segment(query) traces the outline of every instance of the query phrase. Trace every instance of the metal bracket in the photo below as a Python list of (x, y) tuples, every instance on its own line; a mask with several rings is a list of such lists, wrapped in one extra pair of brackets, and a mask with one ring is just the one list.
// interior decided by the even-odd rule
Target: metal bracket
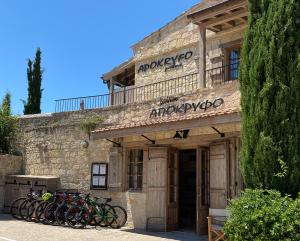
[(119, 147), (121, 147), (121, 143), (113, 141), (109, 139), (105, 139), (108, 141), (118, 146)]
[(144, 135), (140, 135), (149, 141), (153, 144), (155, 144), (155, 140), (152, 140)]
[(211, 128), (215, 130), (220, 136), (222, 138), (226, 137), (225, 136), (225, 133), (221, 132), (216, 128), (212, 126)]

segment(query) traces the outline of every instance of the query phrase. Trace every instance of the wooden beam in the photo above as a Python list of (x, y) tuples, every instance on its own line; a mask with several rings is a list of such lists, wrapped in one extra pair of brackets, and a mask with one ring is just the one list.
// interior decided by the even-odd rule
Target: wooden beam
[(219, 32), (222, 31), (222, 28), (217, 26), (211, 26), (208, 28), (206, 28), (215, 32)]
[(238, 25), (234, 27), (220, 31), (213, 35), (211, 35), (207, 38), (210, 40), (214, 40), (213, 39), (219, 38), (224, 35), (226, 35), (230, 33), (233, 33), (237, 31), (245, 31), (246, 27), (247, 29), (247, 24), (242, 24)]
[(113, 106), (114, 104), (114, 83), (115, 85), (114, 80), (114, 79), (113, 76), (110, 80), (109, 93), (110, 101), (109, 99), (110, 103), (110, 106)]
[(199, 27), (199, 74), (200, 86), (201, 88), (205, 88), (206, 86), (206, 48), (206, 28), (204, 28), (201, 24)]
[(244, 16), (240, 18), (241, 21), (245, 23), (247, 23), (248, 19), (248, 17), (246, 16)]
[(231, 10), (239, 8), (243, 8), (247, 6), (247, 0), (230, 0), (232, 1), (225, 2), (211, 7), (188, 15), (188, 18), (190, 18), (194, 20), (194, 22), (196, 22), (201, 23), (203, 19), (211, 18), (215, 16)]
[(216, 116), (203, 118), (173, 122), (162, 123), (155, 125), (144, 126), (132, 128), (127, 128), (115, 130), (111, 130), (102, 132), (92, 132), (92, 137), (95, 141), (95, 139), (100, 139), (113, 138), (131, 136), (135, 136), (147, 133), (153, 133), (167, 131), (175, 130), (190, 129), (200, 127), (218, 125), (216, 124), (239, 123), (240, 121), (240, 117), (239, 113), (233, 113), (231, 114), (222, 115)]
[(214, 25), (223, 24), (221, 23), (232, 21), (232, 20), (247, 16), (248, 14), (248, 10), (246, 9), (242, 9), (230, 14), (225, 15), (221, 17), (220, 17), (207, 21), (204, 23), (202, 24), (206, 27), (209, 27)]

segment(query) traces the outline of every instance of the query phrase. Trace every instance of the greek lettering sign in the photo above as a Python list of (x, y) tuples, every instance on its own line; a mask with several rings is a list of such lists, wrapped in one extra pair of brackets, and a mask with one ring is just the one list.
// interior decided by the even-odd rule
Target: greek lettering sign
[(150, 69), (152, 70), (153, 69), (161, 67), (165, 67), (165, 71), (166, 70), (179, 67), (182, 66), (182, 61), (190, 59), (193, 55), (193, 52), (191, 51), (187, 51), (187, 52), (179, 54), (178, 54), (175, 56), (168, 57), (159, 59), (151, 62), (152, 63), (148, 63), (140, 65), (138, 69), (138, 73), (143, 72), (145, 73), (146, 72)]
[(181, 113), (186, 114), (187, 112), (198, 111), (205, 111), (211, 108), (216, 108), (220, 106), (224, 103), (224, 99), (222, 98), (217, 98), (213, 100), (208, 100), (196, 102), (188, 103), (184, 103), (177, 105), (172, 105), (165, 107), (156, 108), (152, 109), (151, 113), (150, 114), (150, 118), (162, 117), (170, 115), (174, 113), (180, 114)]

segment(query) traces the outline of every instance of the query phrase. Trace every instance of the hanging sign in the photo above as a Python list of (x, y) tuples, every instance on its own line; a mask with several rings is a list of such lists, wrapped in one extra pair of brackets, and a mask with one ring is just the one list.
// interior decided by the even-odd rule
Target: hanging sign
[(142, 72), (143, 73), (147, 72), (150, 68), (151, 70), (153, 69), (161, 67), (165, 67), (165, 71), (166, 70), (179, 67), (182, 66), (182, 61), (190, 59), (193, 55), (193, 52), (191, 51), (187, 51), (187, 52), (168, 57), (159, 59), (151, 62), (152, 63), (147, 63), (140, 65), (138, 69), (138, 73)]
[(220, 106), (224, 103), (224, 99), (222, 98), (217, 98), (213, 100), (207, 100), (203, 101), (188, 103), (183, 103), (179, 105), (171, 105), (167, 107), (153, 108), (150, 114), (150, 118), (152, 118), (168, 116), (174, 113), (180, 114), (181, 113), (185, 114), (189, 112), (202, 111), (200, 110), (205, 111), (212, 108), (216, 108)]

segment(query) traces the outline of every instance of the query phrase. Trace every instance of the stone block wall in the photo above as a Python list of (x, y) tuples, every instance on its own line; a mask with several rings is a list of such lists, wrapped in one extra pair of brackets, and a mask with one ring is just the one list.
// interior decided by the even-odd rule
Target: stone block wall
[[(193, 73), (197, 73), (199, 69), (199, 58), (198, 54), (199, 50), (199, 31), (198, 26), (192, 23), (187, 19), (186, 15), (183, 15), (176, 20), (168, 24), (168, 25), (147, 37), (143, 40), (133, 46), (135, 65), (135, 86), (142, 86), (163, 81), (188, 75)], [(215, 33), (207, 29), (206, 46), (206, 70), (209, 70), (221, 67), (228, 64), (226, 58), (226, 48), (242, 41), (245, 27), (237, 27), (225, 32)], [(166, 69), (166, 66), (161, 66), (150, 68), (151, 63), (170, 58), (170, 63), (173, 63), (171, 59), (177, 57), (181, 54), (189, 51), (193, 52), (193, 56), (186, 60), (178, 61), (175, 63), (181, 65), (175, 68)], [(221, 77), (208, 75), (207, 76), (207, 87), (212, 88), (212, 79)], [(145, 65), (149, 65), (147, 71), (140, 71), (141, 66)], [(218, 71), (223, 73), (222, 70), (216, 70)]]
[(11, 174), (21, 174), (22, 170), (22, 158), (21, 156), (7, 155), (0, 155), (0, 214), (3, 210), (4, 200), (4, 190), (5, 180), (5, 176)]
[[(23, 154), (24, 162), (24, 174), (29, 175), (50, 175), (59, 176), (60, 180), (60, 188), (78, 189), (82, 192), (94, 194), (96, 196), (112, 197), (115, 204), (121, 205), (129, 210), (129, 224), (137, 228), (145, 228), (145, 205), (146, 195), (144, 191), (140, 193), (135, 193), (107, 190), (90, 190), (91, 176), (91, 164), (94, 162), (109, 162), (109, 151), (113, 144), (107, 140), (99, 139), (89, 139), (87, 134), (80, 129), (80, 123), (87, 118), (94, 116), (101, 116), (103, 122), (98, 125), (99, 128), (113, 125), (124, 124), (131, 124), (135, 122), (142, 123), (149, 120), (152, 110), (163, 107), (168, 107), (168, 102), (160, 106), (160, 99), (158, 98), (150, 101), (119, 106), (114, 106), (103, 109), (88, 110), (73, 112), (33, 115), (23, 116), (19, 118), (20, 133), (18, 139), (19, 151)], [(227, 108), (236, 107), (236, 101), (231, 101), (239, 98), (239, 86), (237, 82), (214, 89), (197, 90), (178, 96), (178, 100), (171, 105), (179, 105), (188, 102), (196, 102), (210, 100), (221, 97), (224, 99), (224, 104), (218, 108)], [(88, 147), (84, 148), (83, 141), (88, 141)]]

